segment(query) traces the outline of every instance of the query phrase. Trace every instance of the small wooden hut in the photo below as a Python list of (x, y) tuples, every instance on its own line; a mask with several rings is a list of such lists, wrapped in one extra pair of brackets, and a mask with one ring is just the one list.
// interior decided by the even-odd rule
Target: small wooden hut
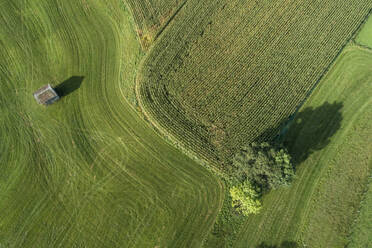
[(33, 95), (36, 101), (40, 104), (45, 105), (49, 105), (53, 103), (59, 99), (59, 97), (55, 90), (49, 84), (42, 87), (35, 92), (34, 93)]

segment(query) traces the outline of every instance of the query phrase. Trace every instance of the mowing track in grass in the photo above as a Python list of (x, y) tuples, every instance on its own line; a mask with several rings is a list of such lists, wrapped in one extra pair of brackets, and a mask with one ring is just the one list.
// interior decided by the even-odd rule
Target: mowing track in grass
[(370, 69), (372, 65), (372, 54), (369, 50), (358, 47), (352, 46), (345, 49), (329, 72), (300, 111), (291, 126), (285, 139), (294, 158), (301, 163), (297, 166), (297, 178), (291, 187), (278, 190), (271, 193), (264, 198), (264, 209), (259, 215), (250, 217), (242, 228), (235, 246), (240, 247), (255, 247), (264, 242), (270, 245), (277, 245), (285, 241), (294, 241), (301, 247), (342, 247), (346, 245), (351, 226), (357, 214), (362, 195), (372, 168), (371, 152), (372, 148), (372, 128), (370, 124), (372, 120), (372, 73)]
[[(133, 86), (133, 79), (140, 56), (140, 47), (127, 10), (122, 1), (74, 0), (50, 1), (6, 0), (0, 10), (0, 129), (0, 197), (0, 247), (195, 247), (199, 246), (211, 227), (221, 204), (223, 188), (217, 178), (162, 140), (138, 115), (129, 103)], [(68, 84), (79, 84), (74, 91), (64, 97), (54, 105), (46, 108), (36, 104), (31, 93), (43, 84), (51, 83), (54, 87), (64, 81)]]
[(351, 237), (350, 238), (350, 242), (347, 247), (349, 248), (353, 248), (368, 247), (372, 242), (372, 176), (370, 179), (368, 191), (366, 193), (365, 198), (362, 203), (361, 206), (358, 219), (356, 219), (355, 225), (352, 229)]

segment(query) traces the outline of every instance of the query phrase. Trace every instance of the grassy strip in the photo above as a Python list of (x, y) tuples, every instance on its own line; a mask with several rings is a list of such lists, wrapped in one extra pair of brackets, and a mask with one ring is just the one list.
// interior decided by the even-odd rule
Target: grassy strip
[(259, 215), (250, 217), (242, 227), (234, 247), (257, 247), (261, 244), (276, 245), (287, 241), (296, 242), (299, 247), (342, 247), (346, 245), (348, 235), (361, 199), (372, 164), (370, 158), (372, 130), (370, 125), (372, 113), (371, 102), (372, 91), (369, 83), (372, 79), (371, 68), (372, 55), (370, 51), (352, 45), (343, 52), (334, 65), (306, 103), (300, 110), (285, 136), (285, 141), (297, 164), (297, 178), (291, 187), (278, 190), (267, 195), (263, 201), (264, 209)]
[(349, 241), (348, 248), (369, 247), (370, 244), (372, 244), (372, 185), (372, 181), (370, 177), (369, 188), (365, 194), (366, 194), (361, 205), (361, 207), (358, 211), (359, 216), (353, 226), (351, 236), (349, 237)]
[(366, 46), (370, 48), (372, 48), (372, 16), (371, 14), (368, 20), (363, 26), (363, 27), (358, 35), (355, 40), (356, 40), (356, 42), (364, 46)]
[[(347, 247), (351, 248), (356, 247), (368, 247), (372, 242), (372, 182), (370, 176), (369, 181), (369, 187), (364, 194), (364, 198), (358, 211), (358, 217), (353, 225), (352, 231), (349, 240)], [(372, 48), (372, 16), (370, 16), (367, 22), (363, 26), (360, 32), (355, 40), (360, 44), (367, 47)]]
[(211, 247), (216, 248), (231, 247), (238, 237), (239, 233), (239, 230), (246, 219), (245, 217), (237, 213), (232, 206), (232, 200), (228, 189), (232, 185), (227, 181), (225, 181), (226, 188), (224, 202), (222, 207), (217, 217), (213, 228), (207, 237), (207, 238), (203, 244), (203, 247)]

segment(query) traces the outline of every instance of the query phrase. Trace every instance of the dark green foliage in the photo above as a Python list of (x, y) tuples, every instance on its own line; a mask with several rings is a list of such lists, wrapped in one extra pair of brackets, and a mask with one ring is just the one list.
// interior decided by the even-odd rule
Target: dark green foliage
[[(229, 190), (226, 190), (225, 193), (224, 202), (222, 208), (221, 208), (213, 228), (208, 237), (205, 243), (205, 247), (217, 248), (232, 247), (235, 240), (237, 239), (238, 231), (245, 220), (244, 216), (237, 213), (232, 205), (232, 199)], [(227, 186), (231, 186), (229, 182), (225, 181)]]
[(286, 241), (282, 242), (280, 246), (276, 245), (271, 245), (267, 244), (264, 242), (262, 242), (259, 246), (258, 244), (257, 248), (297, 248), (298, 246), (299, 245), (295, 242), (291, 241)]
[(244, 147), (234, 156), (233, 163), (232, 175), (235, 180), (241, 182), (248, 180), (254, 185), (260, 188), (264, 192), (271, 189), (275, 189), (283, 185), (286, 185), (290, 182), (294, 175), (294, 171), (290, 156), (287, 152), (285, 148), (273, 146), (265, 142), (260, 144), (254, 143)]
[(232, 205), (236, 211), (237, 210), (240, 214), (247, 216), (250, 214), (257, 214), (260, 210), (262, 206), (262, 205), (259, 199), (260, 195), (260, 192), (251, 184), (249, 180), (245, 180), (245, 181), (238, 185), (234, 186), (230, 188), (230, 193), (232, 200)]

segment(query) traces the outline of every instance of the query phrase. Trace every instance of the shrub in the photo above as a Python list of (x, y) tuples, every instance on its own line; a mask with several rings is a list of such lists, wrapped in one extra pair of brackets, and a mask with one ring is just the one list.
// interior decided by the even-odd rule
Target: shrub
[(232, 206), (239, 212), (244, 215), (254, 214), (258, 213), (261, 208), (261, 203), (259, 199), (260, 195), (252, 185), (249, 181), (244, 181), (244, 182), (236, 186), (231, 187), (230, 190), (230, 195), (232, 199)]
[(255, 186), (260, 188), (263, 192), (278, 188), (279, 186), (289, 184), (294, 175), (294, 169), (291, 163), (291, 158), (286, 149), (279, 147), (275, 147), (266, 142), (259, 144), (253, 143), (241, 149), (236, 155), (233, 160), (233, 169), (232, 174), (233, 178), (239, 182), (242, 182), (248, 180)]

